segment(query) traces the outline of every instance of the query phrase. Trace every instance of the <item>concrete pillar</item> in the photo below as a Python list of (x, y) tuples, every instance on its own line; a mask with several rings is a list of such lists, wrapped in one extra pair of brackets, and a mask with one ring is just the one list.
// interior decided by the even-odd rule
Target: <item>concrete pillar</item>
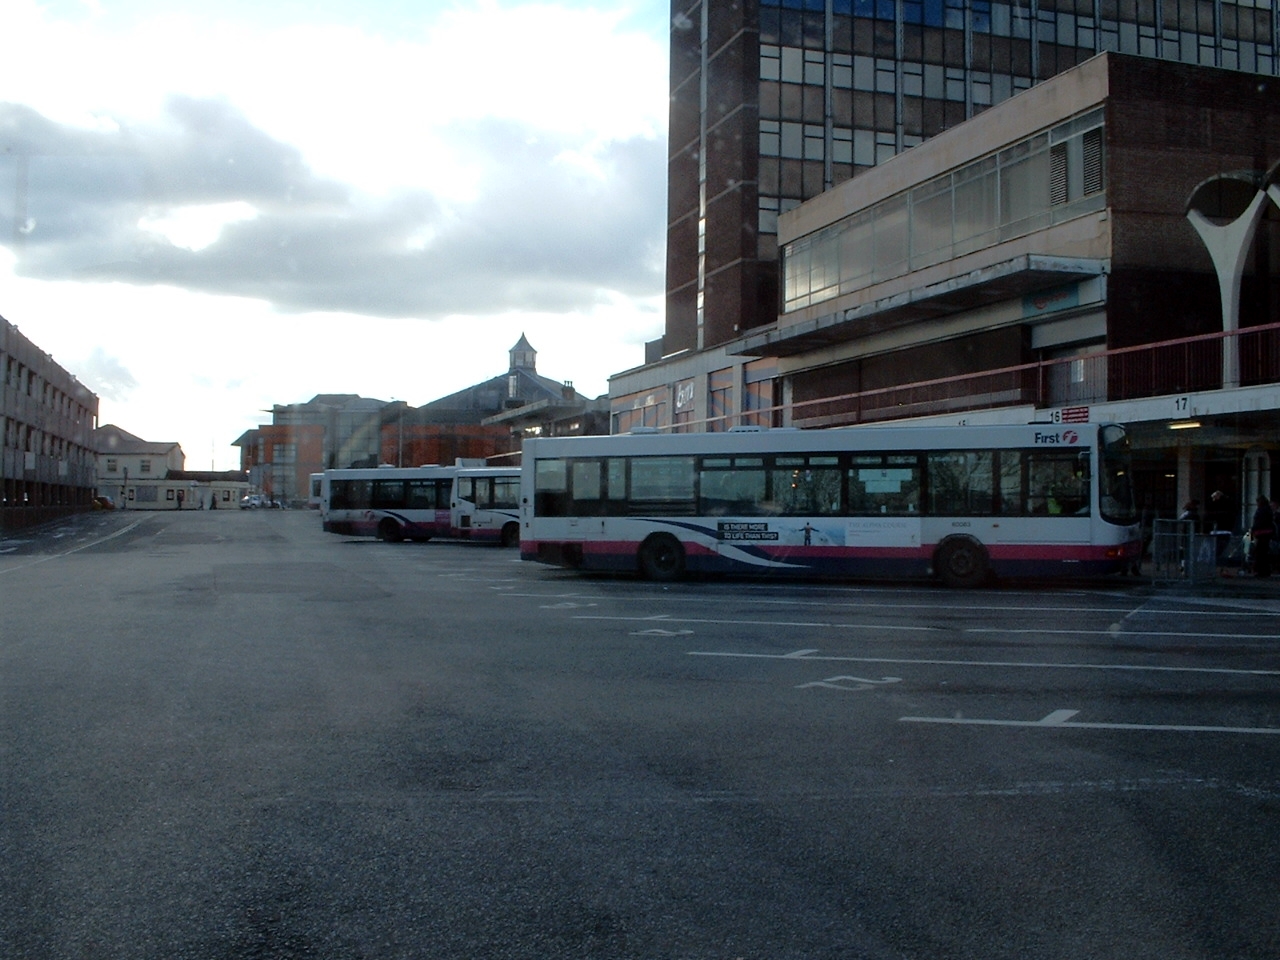
[(1182, 442), (1177, 446), (1176, 460), (1177, 511), (1180, 513), (1184, 504), (1193, 499), (1203, 499), (1193, 485), (1192, 471), (1193, 457), (1193, 447), (1188, 443)]
[[(1241, 282), (1251, 243), (1267, 199), (1267, 194), (1260, 191), (1243, 214), (1231, 223), (1223, 225), (1214, 224), (1196, 210), (1189, 210), (1187, 216), (1201, 237), (1212, 258), (1219, 280), (1223, 331), (1230, 333), (1239, 329), (1239, 307)], [(1222, 342), (1222, 385), (1224, 389), (1238, 387), (1240, 383), (1238, 336), (1228, 336)]]

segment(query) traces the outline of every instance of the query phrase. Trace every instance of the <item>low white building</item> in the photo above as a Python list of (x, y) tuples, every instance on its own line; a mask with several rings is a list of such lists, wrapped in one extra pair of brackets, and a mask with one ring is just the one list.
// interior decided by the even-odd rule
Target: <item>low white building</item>
[(241, 498), (248, 493), (249, 485), (245, 474), (239, 471), (185, 471), (185, 455), (177, 442), (150, 442), (135, 436), (114, 425), (105, 425), (94, 432), (97, 455), (97, 495), (108, 497), (121, 509), (164, 510), (226, 508), (237, 507)]

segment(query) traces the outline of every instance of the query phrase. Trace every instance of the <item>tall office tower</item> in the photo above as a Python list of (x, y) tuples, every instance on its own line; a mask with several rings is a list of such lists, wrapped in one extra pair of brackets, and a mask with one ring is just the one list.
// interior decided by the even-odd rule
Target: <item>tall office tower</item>
[(1099, 52), (1113, 51), (1262, 74), (1280, 74), (1280, 0), (760, 0), (672, 0), (671, 84), (666, 323), (661, 353), (708, 349), (777, 319), (778, 307), (777, 214)]

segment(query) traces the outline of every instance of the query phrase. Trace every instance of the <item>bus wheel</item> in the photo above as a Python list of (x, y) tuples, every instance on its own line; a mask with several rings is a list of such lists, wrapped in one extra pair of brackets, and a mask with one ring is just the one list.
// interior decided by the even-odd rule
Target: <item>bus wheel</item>
[(934, 559), (934, 568), (936, 573), (948, 587), (976, 587), (988, 581), (990, 573), (986, 551), (977, 540), (967, 537), (955, 537), (945, 541), (939, 546)]
[(669, 534), (661, 533), (649, 536), (642, 544), (638, 553), (638, 563), (641, 574), (648, 580), (666, 582), (678, 579), (684, 571), (685, 563), (685, 556), (683, 548), (677, 539)]
[(393, 543), (400, 542), (403, 538), (403, 532), (398, 522), (388, 516), (380, 522), (377, 529), (378, 538), (384, 542)]
[(501, 547), (511, 547), (518, 546), (520, 542), (519, 524), (510, 521), (501, 528)]

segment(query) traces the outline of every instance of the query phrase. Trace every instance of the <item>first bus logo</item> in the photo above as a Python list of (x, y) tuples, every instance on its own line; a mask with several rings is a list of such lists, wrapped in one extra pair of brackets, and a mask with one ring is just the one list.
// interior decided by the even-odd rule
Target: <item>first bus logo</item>
[(1034, 442), (1038, 445), (1072, 445), (1079, 442), (1079, 435), (1077, 431), (1068, 429), (1060, 432), (1050, 433), (1046, 433), (1036, 432)]

